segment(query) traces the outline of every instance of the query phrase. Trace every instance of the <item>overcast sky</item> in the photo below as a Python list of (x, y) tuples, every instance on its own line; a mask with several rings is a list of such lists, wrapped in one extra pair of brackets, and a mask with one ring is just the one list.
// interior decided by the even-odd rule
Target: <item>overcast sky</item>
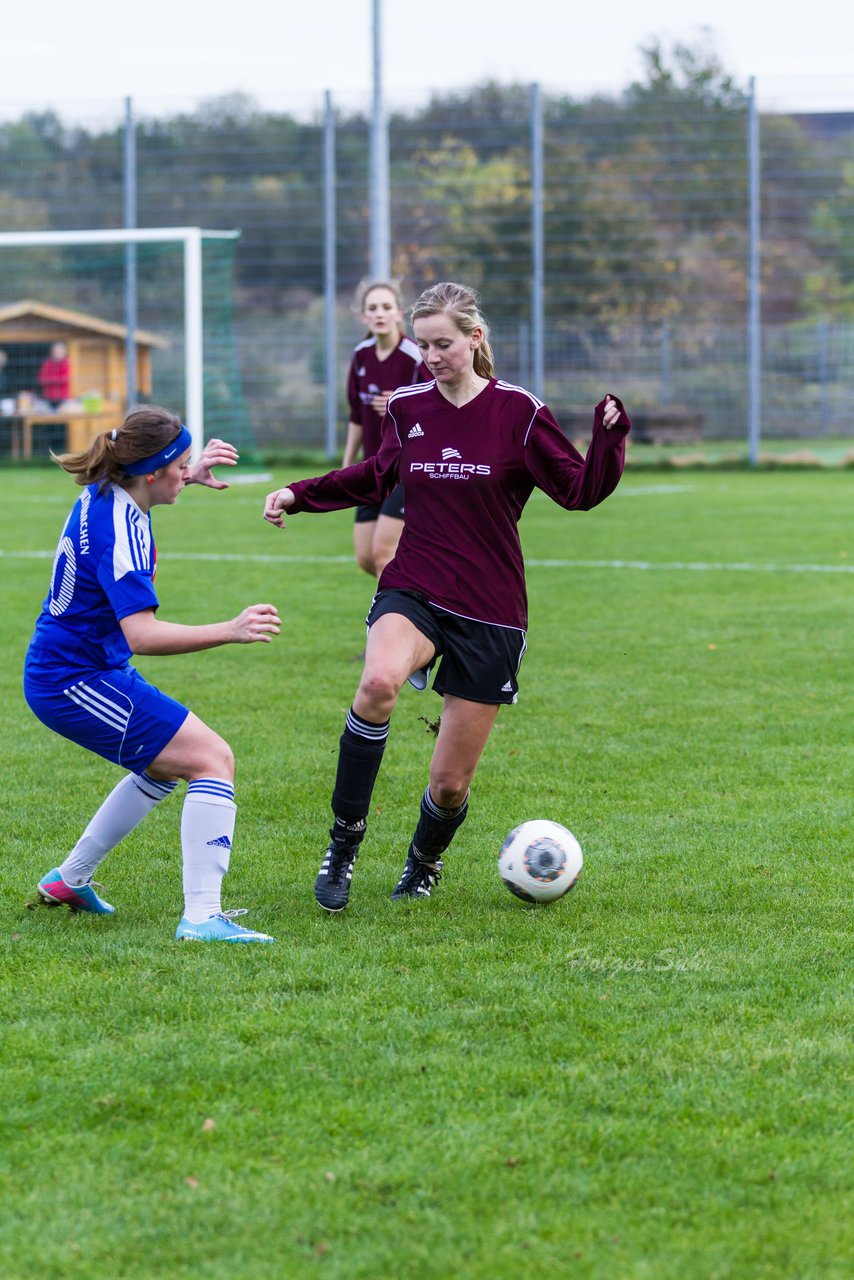
[[(667, 48), (675, 41), (695, 43), (703, 26), (711, 29), (713, 44), (728, 71), (742, 84), (755, 74), (763, 96), (781, 96), (781, 105), (818, 109), (854, 109), (854, 5), (848, 0), (778, 0), (772, 7), (753, 0), (718, 0), (712, 5), (689, 0), (618, 0), (574, 5), (563, 0), (434, 0), (421, 4), (383, 0), (384, 82), (390, 101), (422, 98), (427, 90), (462, 87), (493, 78), (503, 83), (539, 81), (545, 88), (580, 97), (595, 89), (618, 92), (640, 74), (639, 46), (658, 36)], [(344, 103), (371, 90), (371, 0), (206, 0), (205, 4), (166, 0), (147, 0), (134, 6), (97, 0), (19, 0), (5, 8), (1, 37), (0, 112), (7, 118), (22, 108), (52, 106), (82, 118), (102, 105), (131, 95), (146, 111), (234, 91), (247, 92), (268, 105), (310, 100), (328, 89)]]

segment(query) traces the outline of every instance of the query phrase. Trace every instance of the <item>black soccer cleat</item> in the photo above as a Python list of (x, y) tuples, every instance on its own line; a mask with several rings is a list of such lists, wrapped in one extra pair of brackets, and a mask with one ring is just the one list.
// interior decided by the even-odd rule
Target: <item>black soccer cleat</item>
[(429, 898), (433, 887), (440, 878), (444, 863), (439, 857), (431, 861), (423, 859), (413, 845), (409, 851), (401, 878), (391, 895), (393, 899), (401, 899), (406, 897), (419, 898)]
[(328, 912), (341, 912), (348, 904), (353, 868), (359, 847), (337, 842), (333, 840), (328, 849), (315, 882), (315, 896), (319, 905)]

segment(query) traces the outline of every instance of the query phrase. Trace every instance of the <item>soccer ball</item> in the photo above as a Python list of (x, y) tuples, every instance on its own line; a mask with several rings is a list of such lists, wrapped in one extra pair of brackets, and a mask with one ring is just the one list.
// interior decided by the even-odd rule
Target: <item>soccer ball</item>
[(532, 820), (524, 823), (512, 830), (504, 841), (498, 859), (499, 873), (504, 884), (511, 893), (528, 902), (550, 902), (562, 897), (572, 888), (581, 873), (583, 861), (581, 847), (568, 829), (550, 820)]

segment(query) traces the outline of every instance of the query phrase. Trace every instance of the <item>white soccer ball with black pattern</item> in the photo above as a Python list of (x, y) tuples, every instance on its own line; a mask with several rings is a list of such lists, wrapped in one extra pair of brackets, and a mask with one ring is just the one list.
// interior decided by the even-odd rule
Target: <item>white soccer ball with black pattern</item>
[(524, 823), (512, 830), (504, 841), (498, 859), (499, 873), (504, 884), (512, 894), (528, 902), (549, 902), (563, 897), (576, 883), (581, 873), (583, 862), (582, 851), (577, 840), (567, 828), (551, 820), (533, 820)]

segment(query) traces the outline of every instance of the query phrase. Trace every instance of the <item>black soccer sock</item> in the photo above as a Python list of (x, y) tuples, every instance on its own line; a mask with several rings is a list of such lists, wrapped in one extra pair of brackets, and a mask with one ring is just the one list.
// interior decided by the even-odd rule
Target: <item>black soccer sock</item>
[(468, 809), (468, 795), (460, 807), (455, 809), (446, 809), (439, 806), (433, 801), (428, 785), (422, 798), (420, 818), (412, 841), (411, 850), (424, 861), (434, 861), (448, 848), (456, 832), (466, 818)]
[(380, 725), (368, 722), (357, 715), (351, 707), (340, 742), (336, 780), (332, 798), (334, 821), (330, 833), (333, 839), (353, 845), (360, 844), (364, 837), (372, 793), (383, 755), (389, 731), (389, 720)]

